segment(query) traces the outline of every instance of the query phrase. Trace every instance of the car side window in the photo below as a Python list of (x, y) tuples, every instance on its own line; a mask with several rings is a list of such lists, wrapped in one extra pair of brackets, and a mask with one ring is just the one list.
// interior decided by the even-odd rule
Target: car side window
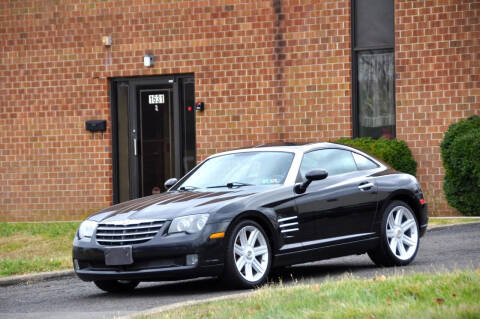
[(353, 157), (359, 170), (364, 170), (376, 168), (378, 167), (378, 165), (369, 159), (362, 155), (356, 153), (352, 153), (353, 155)]
[(305, 174), (311, 170), (316, 169), (324, 169), (328, 172), (328, 176), (331, 176), (356, 171), (357, 167), (354, 160), (351, 152), (349, 151), (337, 149), (322, 149), (304, 154), (300, 168), (300, 173), (303, 180), (305, 180)]

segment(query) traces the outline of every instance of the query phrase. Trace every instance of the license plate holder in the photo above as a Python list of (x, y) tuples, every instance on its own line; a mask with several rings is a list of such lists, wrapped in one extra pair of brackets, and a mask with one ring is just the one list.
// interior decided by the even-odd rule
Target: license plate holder
[(132, 247), (130, 246), (120, 246), (122, 247), (118, 247), (106, 248), (104, 252), (105, 256), (105, 265), (109, 266), (128, 265), (133, 264)]

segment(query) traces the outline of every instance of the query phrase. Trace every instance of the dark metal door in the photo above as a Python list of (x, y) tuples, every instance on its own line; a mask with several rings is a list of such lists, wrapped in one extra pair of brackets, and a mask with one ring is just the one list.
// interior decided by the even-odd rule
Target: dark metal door
[(314, 169), (325, 169), (328, 173), (328, 178), (312, 182), (304, 194), (296, 199), (300, 225), (304, 227), (304, 245), (327, 245), (342, 241), (354, 240), (368, 235), (376, 210), (376, 188), (374, 178), (366, 176), (366, 171), (359, 171), (351, 152), (334, 148), (316, 150), (306, 153), (303, 158), (300, 168), (300, 175), (304, 178), (306, 173)]
[[(368, 179), (364, 175), (363, 171), (354, 172), (330, 177), (324, 180), (312, 183), (308, 188), (304, 196), (297, 198), (297, 207), (300, 215), (307, 227), (305, 238), (309, 245), (316, 246), (330, 245), (335, 243), (359, 239), (363, 238), (370, 235), (372, 222), (375, 215), (377, 203), (376, 187), (373, 178)], [(371, 187), (367, 189), (362, 189), (363, 185)]]
[(195, 166), (195, 135), (194, 82), (192, 74), (177, 76), (116, 79), (112, 80), (112, 99), (113, 179), (114, 199), (115, 203), (150, 195), (164, 190), (163, 184), (168, 178), (175, 177), (179, 178)]
[(163, 183), (170, 177), (175, 176), (174, 167), (174, 161), (173, 120), (172, 108), (173, 88), (168, 86), (161, 89), (147, 89), (137, 88), (138, 102), (138, 117), (139, 121), (138, 125), (139, 129), (136, 135), (136, 146), (137, 154), (132, 154), (137, 162), (139, 173), (139, 182), (138, 184), (140, 197), (151, 195), (159, 192), (163, 187)]

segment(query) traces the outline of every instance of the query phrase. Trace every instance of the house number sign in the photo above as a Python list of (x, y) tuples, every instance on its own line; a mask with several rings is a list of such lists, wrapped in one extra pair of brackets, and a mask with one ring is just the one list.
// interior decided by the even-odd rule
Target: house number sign
[(163, 104), (165, 103), (164, 94), (153, 94), (155, 95), (150, 95), (148, 96), (149, 102), (149, 104)]

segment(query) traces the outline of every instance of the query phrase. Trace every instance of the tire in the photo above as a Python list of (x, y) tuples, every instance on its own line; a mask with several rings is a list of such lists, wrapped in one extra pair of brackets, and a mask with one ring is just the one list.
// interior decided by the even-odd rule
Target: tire
[(420, 236), (418, 222), (413, 210), (405, 202), (396, 200), (391, 202), (384, 211), (380, 227), (380, 241), (378, 247), (368, 252), (370, 259), (379, 266), (403, 266), (407, 265), (413, 261), (417, 254), (420, 242)]
[(261, 226), (256, 222), (249, 220), (244, 220), (235, 225), (232, 230), (228, 239), (225, 260), (225, 267), (223, 277), (224, 282), (231, 286), (241, 288), (253, 288), (264, 284), (268, 276), (271, 266), (272, 255), (271, 248), (267, 235)]
[(114, 293), (121, 293), (130, 292), (134, 290), (138, 285), (140, 281), (128, 281), (120, 280), (122, 281), (114, 280), (101, 280), (99, 281), (94, 281), (94, 284), (99, 288), (107, 292)]

